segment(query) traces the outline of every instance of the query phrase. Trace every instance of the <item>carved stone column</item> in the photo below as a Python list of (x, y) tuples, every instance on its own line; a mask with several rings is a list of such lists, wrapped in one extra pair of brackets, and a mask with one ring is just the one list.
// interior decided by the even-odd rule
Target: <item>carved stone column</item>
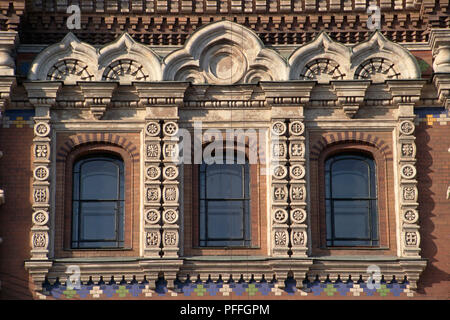
[(30, 261), (27, 261), (25, 265), (29, 270), (34, 282), (38, 289), (52, 263), (48, 259), (50, 240), (50, 234), (51, 214), (54, 209), (51, 202), (51, 144), (52, 140), (51, 123), (51, 113), (50, 109), (56, 102), (57, 93), (61, 86), (61, 82), (25, 82), (24, 85), (27, 91), (30, 103), (35, 107), (34, 128), (34, 136), (32, 148), (33, 158), (32, 171), (33, 169), (32, 206), (33, 211), (30, 243), (31, 247), (31, 254)]
[(177, 119), (165, 119), (162, 129), (163, 133), (162, 156), (162, 203), (163, 209), (162, 213), (163, 231), (162, 235), (163, 249), (163, 258), (178, 257), (179, 245), (179, 185), (178, 179), (179, 173), (178, 163), (179, 157), (179, 149), (178, 144), (179, 138), (177, 137), (178, 129)]
[(288, 210), (289, 191), (288, 186), (288, 169), (287, 164), (288, 154), (287, 139), (286, 134), (287, 130), (287, 126), (284, 119), (273, 119), (270, 132), (271, 136), (270, 143), (270, 160), (271, 184), (271, 205), (272, 226), (271, 230), (272, 244), (272, 255), (278, 257), (287, 257), (289, 246), (288, 217), (289, 219)]
[(272, 83), (261, 82), (261, 86), (265, 93), (268, 104), (272, 106), (272, 118), (270, 138), (270, 158), (271, 186), (270, 193), (272, 224), (271, 223), (272, 253), (273, 257), (303, 257), (307, 255), (307, 236), (306, 183), (305, 176), (306, 172), (305, 165), (305, 126), (303, 122), (303, 106), (309, 99), (310, 92), (314, 86), (314, 82)]
[[(295, 257), (300, 256), (306, 256), (307, 247), (306, 200), (306, 183), (305, 176), (306, 172), (305, 159), (305, 126), (303, 122), (303, 116), (290, 120), (288, 132), (289, 138), (289, 162), (290, 206), (290, 229), (291, 255)], [(303, 114), (303, 107), (299, 107), (299, 108)]]
[(160, 165), (161, 153), (161, 141), (160, 137), (161, 127), (159, 122), (151, 119), (146, 119), (144, 138), (144, 168), (145, 172), (144, 179), (144, 222), (144, 257), (160, 258), (161, 250), (161, 209), (161, 184), (160, 180), (161, 176), (161, 169)]
[(438, 99), (446, 109), (450, 108), (450, 29), (431, 29), (430, 34), (430, 44), (432, 49), (433, 59), (433, 69), (434, 73), (433, 78), (433, 82), (438, 92)]
[(418, 221), (419, 217), (418, 209), (418, 193), (416, 176), (417, 172), (415, 165), (416, 163), (416, 149), (414, 132), (415, 128), (414, 121), (415, 117), (414, 110), (414, 105), (420, 98), (420, 93), (425, 81), (415, 80), (400, 80), (396, 81), (387, 81), (394, 103), (398, 105), (397, 145), (398, 146), (397, 161), (399, 205), (399, 231), (401, 256), (410, 257), (420, 257), (420, 237)]
[[(143, 228), (144, 236), (143, 251), (144, 257), (159, 258), (178, 258), (179, 244), (179, 196), (178, 139), (177, 135), (178, 131), (178, 105), (182, 103), (185, 90), (188, 84), (172, 83), (134, 83), (140, 98), (140, 104), (145, 106), (147, 110), (144, 138), (144, 153), (145, 157), (144, 164), (144, 215)], [(172, 279), (166, 279), (172, 281), (175, 277), (175, 272)]]

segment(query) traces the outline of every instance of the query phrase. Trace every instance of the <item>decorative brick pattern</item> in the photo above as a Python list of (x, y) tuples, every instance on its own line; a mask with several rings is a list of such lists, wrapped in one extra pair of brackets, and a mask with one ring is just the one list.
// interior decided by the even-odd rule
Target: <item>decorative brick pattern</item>
[(58, 281), (51, 285), (47, 280), (43, 285), (43, 294), (46, 298), (53, 299), (142, 299), (161, 296), (169, 299), (173, 297), (190, 297), (198, 299), (209, 299), (225, 297), (229, 299), (241, 297), (256, 299), (279, 297), (301, 297), (310, 296), (328, 298), (346, 297), (350, 299), (354, 297), (373, 297), (398, 298), (413, 297), (414, 293), (410, 288), (409, 283), (406, 279), (400, 282), (394, 279), (388, 283), (385, 281), (370, 287), (363, 281), (354, 282), (350, 280), (345, 282), (340, 281), (332, 282), (328, 279), (324, 281), (316, 280), (312, 282), (307, 279), (300, 281), (290, 278), (281, 281), (275, 279), (269, 282), (265, 280), (258, 282), (254, 280), (246, 281), (242, 279), (237, 282), (225, 282), (221, 280), (214, 282), (209, 278), (205, 283), (198, 279), (193, 283), (189, 278), (185, 281), (175, 280), (176, 285), (172, 291), (168, 289), (162, 278), (156, 282), (156, 287), (151, 285), (146, 281), (139, 283), (134, 280), (128, 283), (123, 279), (120, 283), (100, 284), (84, 284), (79, 288), (69, 288)]
[(133, 159), (133, 162), (139, 162), (139, 150), (132, 142), (121, 136), (113, 133), (87, 133), (83, 134), (72, 136), (66, 141), (62, 145), (57, 152), (56, 159), (59, 162), (64, 162), (69, 152), (78, 146), (83, 144), (87, 144), (104, 143), (111, 144), (119, 146), (123, 148), (130, 154)]
[(360, 142), (375, 146), (383, 153), (387, 160), (392, 160), (393, 156), (392, 151), (388, 144), (383, 140), (379, 139), (376, 135), (368, 134), (364, 132), (348, 131), (343, 132), (331, 133), (322, 138), (310, 147), (310, 160), (317, 160), (319, 156), (321, 151), (327, 147), (339, 142), (340, 143), (349, 142), (347, 143), (356, 142)]

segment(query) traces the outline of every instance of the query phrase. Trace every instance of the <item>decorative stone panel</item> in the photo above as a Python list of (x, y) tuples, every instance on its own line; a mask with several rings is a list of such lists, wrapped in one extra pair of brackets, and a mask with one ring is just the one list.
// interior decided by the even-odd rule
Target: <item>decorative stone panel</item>
[(161, 141), (160, 137), (161, 129), (161, 124), (156, 120), (151, 119), (146, 122), (144, 129), (144, 185), (145, 185), (143, 194), (144, 200), (144, 220), (143, 224), (144, 234), (144, 256), (151, 258), (160, 258), (161, 252), (161, 200), (162, 196), (161, 183)]
[(399, 113), (397, 128), (398, 162), (397, 167), (399, 186), (398, 184), (400, 227), (398, 231), (400, 240), (401, 254), (406, 257), (420, 257), (420, 238), (418, 221), (419, 217), (418, 206), (418, 192), (416, 176), (417, 174), (416, 164), (415, 127), (414, 121), (415, 117), (413, 110), (414, 103), (419, 100), (420, 95), (420, 91), (424, 83), (423, 81), (389, 81), (388, 83), (392, 96), (393, 102), (398, 103)]

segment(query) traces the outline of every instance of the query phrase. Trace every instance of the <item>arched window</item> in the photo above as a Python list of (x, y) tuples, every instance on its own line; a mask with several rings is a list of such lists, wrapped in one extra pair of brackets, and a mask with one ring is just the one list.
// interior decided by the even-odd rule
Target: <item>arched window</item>
[(209, 165), (204, 162), (200, 165), (199, 176), (199, 199), (200, 203), (199, 222), (199, 244), (204, 247), (211, 246), (229, 247), (230, 246), (249, 246), (251, 241), (250, 234), (250, 196), (249, 165), (247, 159), (243, 165), (235, 156), (233, 157), (224, 157), (223, 165), (215, 163)]
[(376, 168), (373, 158), (361, 153), (342, 153), (328, 158), (325, 163), (325, 197), (327, 246), (379, 246), (378, 229), (377, 198), (376, 181)]
[(72, 230), (72, 248), (120, 248), (124, 246), (124, 165), (123, 161), (120, 157), (109, 154), (102, 155), (92, 155), (84, 157), (74, 163), (73, 172)]

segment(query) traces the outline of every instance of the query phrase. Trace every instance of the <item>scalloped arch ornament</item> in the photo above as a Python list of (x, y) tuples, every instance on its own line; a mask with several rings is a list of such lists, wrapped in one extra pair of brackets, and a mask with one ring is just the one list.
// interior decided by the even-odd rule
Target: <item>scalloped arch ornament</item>
[(273, 49), (267, 48), (252, 30), (231, 21), (224, 20), (206, 25), (194, 32), (188, 39), (183, 47), (170, 53), (163, 60), (149, 47), (139, 43), (126, 33), (110, 43), (99, 49), (80, 41), (72, 33), (68, 33), (61, 42), (50, 46), (41, 52), (33, 62), (28, 76), (29, 80), (39, 80), (62, 81), (67, 84), (73, 84), (79, 81), (117, 81), (124, 84), (129, 84), (134, 81), (190, 81), (195, 84), (204, 83), (226, 85), (241, 83), (257, 83), (261, 81), (315, 80), (321, 83), (339, 80), (370, 80), (375, 83), (393, 79), (418, 79), (421, 75), (419, 66), (413, 55), (400, 45), (388, 40), (378, 30), (369, 39), (350, 48), (333, 40), (323, 31), (312, 41), (294, 51), (287, 61)]
[(295, 50), (291, 55), (289, 59), (290, 69), (289, 80), (316, 80), (320, 83), (325, 83), (334, 80), (342, 80), (347, 78), (350, 72), (350, 62), (351, 50), (344, 45), (332, 40), (326, 32), (321, 32), (314, 40), (303, 46)]
[(126, 33), (122, 34), (119, 38), (98, 50), (86, 43), (82, 42), (72, 33), (68, 33), (61, 42), (50, 46), (44, 50), (34, 59), (28, 77), (29, 80), (45, 80), (64, 81), (65, 84), (73, 84), (79, 81), (118, 81), (122, 83), (127, 84), (133, 81), (162, 81), (161, 65), (159, 57), (150, 48), (135, 41), (131, 36)]
[(191, 81), (195, 83), (227, 84), (244, 83), (256, 83), (260, 81), (278, 81), (287, 79), (288, 67), (286, 61), (277, 53), (273, 50), (265, 48), (261, 41), (254, 32), (245, 27), (226, 20), (206, 25), (192, 34), (182, 49), (170, 53), (165, 59), (163, 68), (164, 80)]

